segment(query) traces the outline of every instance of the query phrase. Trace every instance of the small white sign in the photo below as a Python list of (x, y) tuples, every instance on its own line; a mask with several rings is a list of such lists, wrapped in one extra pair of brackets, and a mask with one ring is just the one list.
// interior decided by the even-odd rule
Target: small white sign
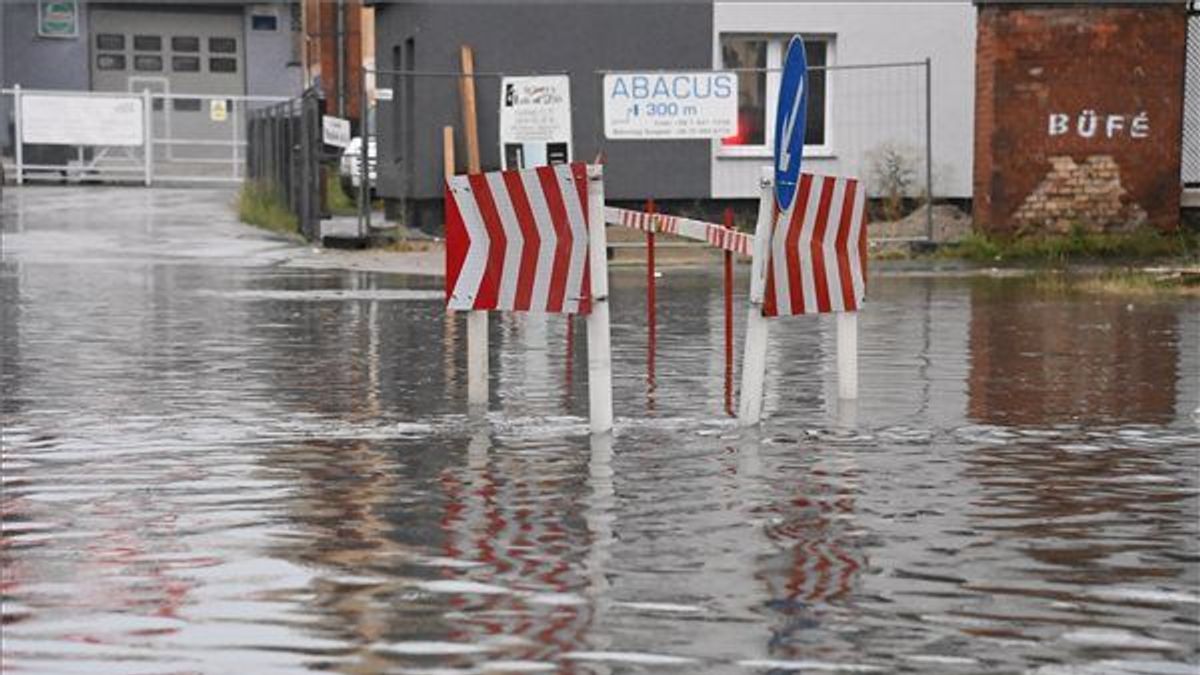
[(392, 88), (376, 88), (376, 100), (381, 101), (389, 101), (393, 100), (394, 93)]
[(215, 122), (223, 122), (227, 120), (228, 116), (228, 110), (226, 101), (222, 99), (214, 99), (210, 101), (210, 119)]
[(738, 97), (738, 80), (735, 72), (714, 71), (710, 72), (673, 72), (611, 73), (604, 76), (603, 83), (605, 136), (609, 139), (715, 139), (734, 135), (737, 131)]
[(567, 75), (549, 76), (505, 77), (501, 79), (499, 132), (502, 169), (516, 169), (569, 162), (571, 157), (571, 126), (570, 81)]
[(334, 116), (322, 115), (322, 136), (324, 144), (340, 147), (347, 147), (351, 139), (351, 126), (349, 120)]
[(24, 143), (38, 144), (140, 146), (144, 144), (143, 103), (142, 98), (125, 95), (94, 95), (22, 94), (20, 98), (22, 127), (21, 138)]

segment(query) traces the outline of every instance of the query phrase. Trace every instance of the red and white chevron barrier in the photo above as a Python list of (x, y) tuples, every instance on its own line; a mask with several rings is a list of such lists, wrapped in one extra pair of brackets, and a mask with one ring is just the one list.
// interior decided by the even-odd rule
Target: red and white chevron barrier
[(583, 162), (519, 170), (455, 176), (447, 180), (446, 203), (447, 305), (453, 310), (481, 310), (538, 311), (551, 313), (586, 314), (590, 308), (590, 277), (587, 264), (588, 238), (588, 202), (586, 166)]
[(613, 207), (605, 207), (605, 219), (607, 223), (648, 232), (671, 234), (707, 243), (717, 248), (748, 256), (752, 254), (753, 239), (750, 235), (730, 229), (718, 224), (680, 217)]
[(612, 429), (610, 340), (602, 167), (577, 163), (528, 169), (451, 176), (446, 179), (445, 200), (447, 309), (468, 312), (468, 402), (474, 406), (487, 406), (487, 310), (588, 314), (589, 372), (589, 406), (592, 432), (601, 433)]
[(823, 176), (801, 173), (795, 197), (789, 210), (779, 215), (771, 238), (763, 310), (764, 316), (773, 316), (856, 311), (865, 297), (866, 255), (866, 229), (864, 225), (864, 190), (857, 179)]
[[(779, 213), (773, 191), (774, 171), (767, 169), (760, 178), (762, 189), (753, 252), (750, 297), (745, 338), (739, 418), (744, 424), (756, 424), (761, 420), (766, 360), (768, 317), (802, 314), (837, 313), (838, 401), (857, 400), (857, 312), (865, 299), (866, 264), (865, 189), (858, 179), (800, 174), (789, 210)], [(839, 405), (839, 413), (845, 410), (847, 423), (853, 415), (854, 405)]]

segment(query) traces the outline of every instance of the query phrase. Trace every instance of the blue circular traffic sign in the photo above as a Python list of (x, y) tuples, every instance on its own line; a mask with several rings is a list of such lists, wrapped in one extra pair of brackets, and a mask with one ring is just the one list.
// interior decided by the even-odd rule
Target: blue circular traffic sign
[(807, 66), (804, 42), (798, 34), (789, 41), (785, 56), (778, 97), (775, 127), (774, 152), (775, 196), (780, 211), (788, 210), (793, 200), (800, 171), (806, 126), (807, 88), (806, 84)]

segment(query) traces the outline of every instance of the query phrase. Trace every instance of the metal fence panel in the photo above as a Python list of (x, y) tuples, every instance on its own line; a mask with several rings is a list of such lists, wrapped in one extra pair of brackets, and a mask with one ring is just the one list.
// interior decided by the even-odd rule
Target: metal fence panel
[(1187, 52), (1185, 82), (1183, 142), (1182, 157), (1182, 182), (1188, 186), (1200, 186), (1200, 10), (1194, 6), (1188, 18)]

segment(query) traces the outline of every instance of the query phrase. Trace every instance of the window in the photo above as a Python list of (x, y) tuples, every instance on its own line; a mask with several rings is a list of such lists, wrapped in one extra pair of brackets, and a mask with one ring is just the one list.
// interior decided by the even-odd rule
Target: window
[(237, 72), (237, 61), (235, 58), (215, 57), (209, 59), (209, 71), (216, 73), (233, 73)]
[(199, 52), (200, 41), (198, 37), (182, 36), (175, 36), (171, 38), (171, 47), (173, 51), (180, 52)]
[(173, 100), (173, 108), (177, 111), (196, 112), (201, 110), (201, 100), (196, 98), (179, 98)]
[(143, 35), (135, 35), (133, 40), (134, 50), (139, 51), (161, 51), (162, 47), (162, 40), (161, 36)]
[(122, 54), (113, 54), (101, 53), (97, 55), (97, 70), (124, 70), (126, 67), (126, 57)]
[(175, 72), (198, 72), (200, 69), (200, 58), (193, 56), (173, 56), (171, 60), (172, 64), (172, 70)]
[(210, 37), (208, 41), (209, 51), (215, 53), (234, 53), (237, 51), (235, 38), (221, 37)]
[(251, 16), (251, 26), (252, 30), (261, 31), (273, 31), (277, 30), (277, 19), (276, 15), (256, 14)]
[[(739, 72), (738, 134), (722, 140), (721, 154), (729, 155), (745, 154), (755, 156), (771, 153), (774, 140), (775, 111), (779, 80), (779, 74), (788, 37), (777, 37), (734, 35), (723, 35), (720, 42), (723, 68), (765, 68), (759, 72)], [(827, 84), (826, 71), (822, 67), (828, 65), (831, 41), (827, 38), (807, 37), (805, 42), (808, 71), (808, 98), (805, 137), (806, 151), (821, 154), (830, 153), (826, 116), (827, 106)]]
[(96, 43), (97, 49), (104, 50), (124, 50), (125, 46), (125, 36), (121, 34), (97, 34), (96, 39)]
[(138, 71), (161, 71), (163, 68), (163, 61), (161, 56), (153, 55), (135, 55), (134, 60), (134, 69)]

